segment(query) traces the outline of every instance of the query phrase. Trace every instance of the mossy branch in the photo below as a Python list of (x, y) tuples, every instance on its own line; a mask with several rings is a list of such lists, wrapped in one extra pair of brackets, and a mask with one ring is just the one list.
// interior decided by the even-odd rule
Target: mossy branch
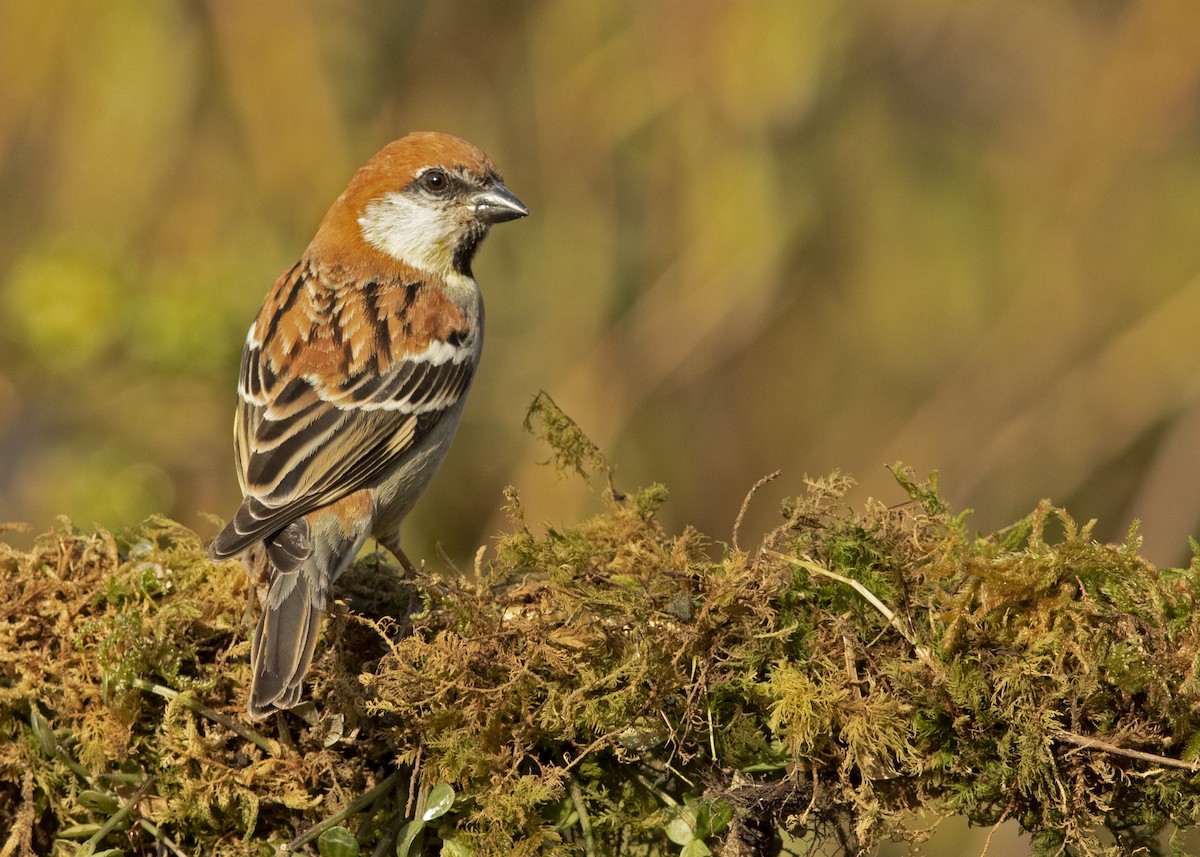
[[(772, 851), (780, 834), (864, 852), (884, 838), (920, 841), (913, 811), (963, 815), (981, 826), (1016, 819), (1042, 854), (1161, 852), (1163, 831), (1194, 826), (1200, 813), (1200, 577), (1195, 569), (1156, 569), (1139, 556), (1136, 530), (1120, 545), (1105, 545), (1049, 502), (998, 533), (975, 535), (929, 483), (895, 469), (906, 503), (847, 508), (848, 477), (812, 478), (754, 550), (741, 549), (740, 515), (729, 550), (691, 528), (669, 534), (655, 517), (667, 494), (661, 485), (624, 495), (604, 485), (604, 511), (588, 521), (539, 531), (525, 520), (516, 490), (508, 493), (513, 525), (467, 577), (435, 570), (419, 581), (405, 580), (373, 554), (342, 579), (310, 680), (311, 703), (253, 729), (241, 713), (248, 682), (246, 604), (252, 595), (239, 562), (212, 564), (196, 534), (158, 518), (126, 533), (81, 532), (64, 524), (26, 551), (0, 546), (0, 816), (15, 821), (0, 853), (72, 853), (83, 838), (95, 853), (297, 853), (454, 854), (613, 853), (754, 854)], [(543, 397), (534, 416), (567, 469), (611, 478), (612, 468), (569, 419)]]

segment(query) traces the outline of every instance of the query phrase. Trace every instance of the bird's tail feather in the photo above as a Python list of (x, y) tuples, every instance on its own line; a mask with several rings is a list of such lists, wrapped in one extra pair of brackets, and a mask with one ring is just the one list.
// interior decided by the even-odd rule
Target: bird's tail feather
[(321, 613), (325, 605), (324, 593), (315, 593), (306, 568), (284, 574), (273, 569), (270, 590), (253, 636), (251, 654), (253, 677), (247, 706), (250, 716), (256, 719), (265, 718), (275, 711), (294, 707), (300, 700), (303, 680), (311, 664), (317, 639)]
[(303, 681), (312, 662), (322, 613), (326, 607), (331, 586), (356, 556), (368, 534), (372, 519), (363, 513), (369, 510), (370, 495), (348, 497), (328, 508), (291, 523), (264, 541), (265, 556), (270, 567), (270, 582), (251, 646), (252, 683), (247, 706), (250, 716), (261, 720), (275, 711), (295, 707), (301, 699)]

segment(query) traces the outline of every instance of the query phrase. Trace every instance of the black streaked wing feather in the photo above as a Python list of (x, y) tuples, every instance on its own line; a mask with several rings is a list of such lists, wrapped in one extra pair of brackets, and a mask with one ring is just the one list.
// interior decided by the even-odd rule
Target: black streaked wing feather
[(236, 442), (245, 499), (234, 518), (213, 543), (214, 556), (232, 556), (303, 515), (364, 487), (396, 464), (464, 393), (474, 372), (471, 360), (434, 364), (422, 358), (399, 359), (384, 372), (365, 373), (333, 388), (304, 379), (271, 377), (257, 349), (248, 345), (243, 362), (243, 396), (239, 401)]

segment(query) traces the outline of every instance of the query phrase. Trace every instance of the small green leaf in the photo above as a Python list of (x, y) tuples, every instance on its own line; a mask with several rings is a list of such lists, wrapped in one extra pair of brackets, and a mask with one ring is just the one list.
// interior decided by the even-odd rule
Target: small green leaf
[(455, 836), (452, 835), (443, 839), (440, 857), (475, 857), (475, 851), (472, 847)]
[(405, 824), (401, 830), (397, 840), (395, 852), (396, 857), (408, 857), (409, 851), (417, 837), (425, 826), (425, 822), (421, 820), (414, 820)]
[(670, 841), (680, 845), (687, 845), (696, 839), (696, 814), (692, 808), (676, 806), (668, 810), (668, 819), (663, 828)]
[(52, 758), (56, 755), (57, 743), (49, 723), (35, 706), (31, 706), (30, 713), (30, 725), (39, 746), (46, 755)]
[(554, 829), (556, 833), (561, 833), (576, 825), (579, 818), (579, 813), (573, 801), (569, 797), (558, 802), (555, 812), (554, 817), (555, 824)]
[(732, 806), (726, 801), (721, 799), (705, 805), (708, 812), (708, 819), (707, 823), (708, 833), (704, 836), (723, 833), (728, 828), (733, 816)]
[(642, 753), (655, 748), (666, 742), (671, 735), (663, 728), (653, 723), (647, 724), (643, 718), (638, 718), (635, 724), (624, 730), (617, 736), (617, 740), (622, 746), (635, 752)]
[(359, 844), (356, 838), (348, 829), (338, 826), (329, 829), (322, 833), (318, 840), (318, 851), (322, 857), (356, 857), (360, 852)]
[(707, 857), (711, 855), (711, 851), (703, 841), (699, 839), (694, 839), (685, 844), (681, 852), (681, 857)]
[(791, 762), (762, 761), (742, 766), (738, 770), (744, 773), (753, 773), (770, 772), (785, 769)]
[(102, 825), (98, 824), (90, 823), (88, 824), (77, 824), (58, 831), (57, 836), (61, 838), (77, 840), (85, 840), (89, 839), (101, 830)]
[(84, 808), (111, 815), (120, 809), (120, 803), (115, 796), (108, 793), (89, 789), (81, 792), (78, 797), (79, 804)]
[(427, 799), (425, 811), (422, 815), (422, 820), (427, 822), (438, 818), (447, 813), (453, 804), (456, 793), (450, 785), (443, 783), (434, 787), (430, 792)]

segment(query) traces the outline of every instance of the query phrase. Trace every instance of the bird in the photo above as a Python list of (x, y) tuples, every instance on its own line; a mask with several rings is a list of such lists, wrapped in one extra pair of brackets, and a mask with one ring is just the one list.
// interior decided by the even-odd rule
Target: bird
[(234, 427), (234, 459), (244, 500), (208, 550), (214, 561), (243, 556), (266, 557), (260, 613), (251, 641), (252, 680), (247, 702), (249, 717), (258, 720), (299, 705), (332, 586), (371, 536), (392, 553), (409, 575), (417, 571), (399, 543), (401, 526), (443, 461), (461, 418), (483, 343), (483, 301), (471, 268), (476, 252), (493, 225), (529, 215), (527, 207), (509, 190), (488, 155), (461, 138), (438, 132), (414, 132), (388, 144), (362, 166), (329, 209), (299, 260), (275, 281), (250, 328), (242, 352)]

